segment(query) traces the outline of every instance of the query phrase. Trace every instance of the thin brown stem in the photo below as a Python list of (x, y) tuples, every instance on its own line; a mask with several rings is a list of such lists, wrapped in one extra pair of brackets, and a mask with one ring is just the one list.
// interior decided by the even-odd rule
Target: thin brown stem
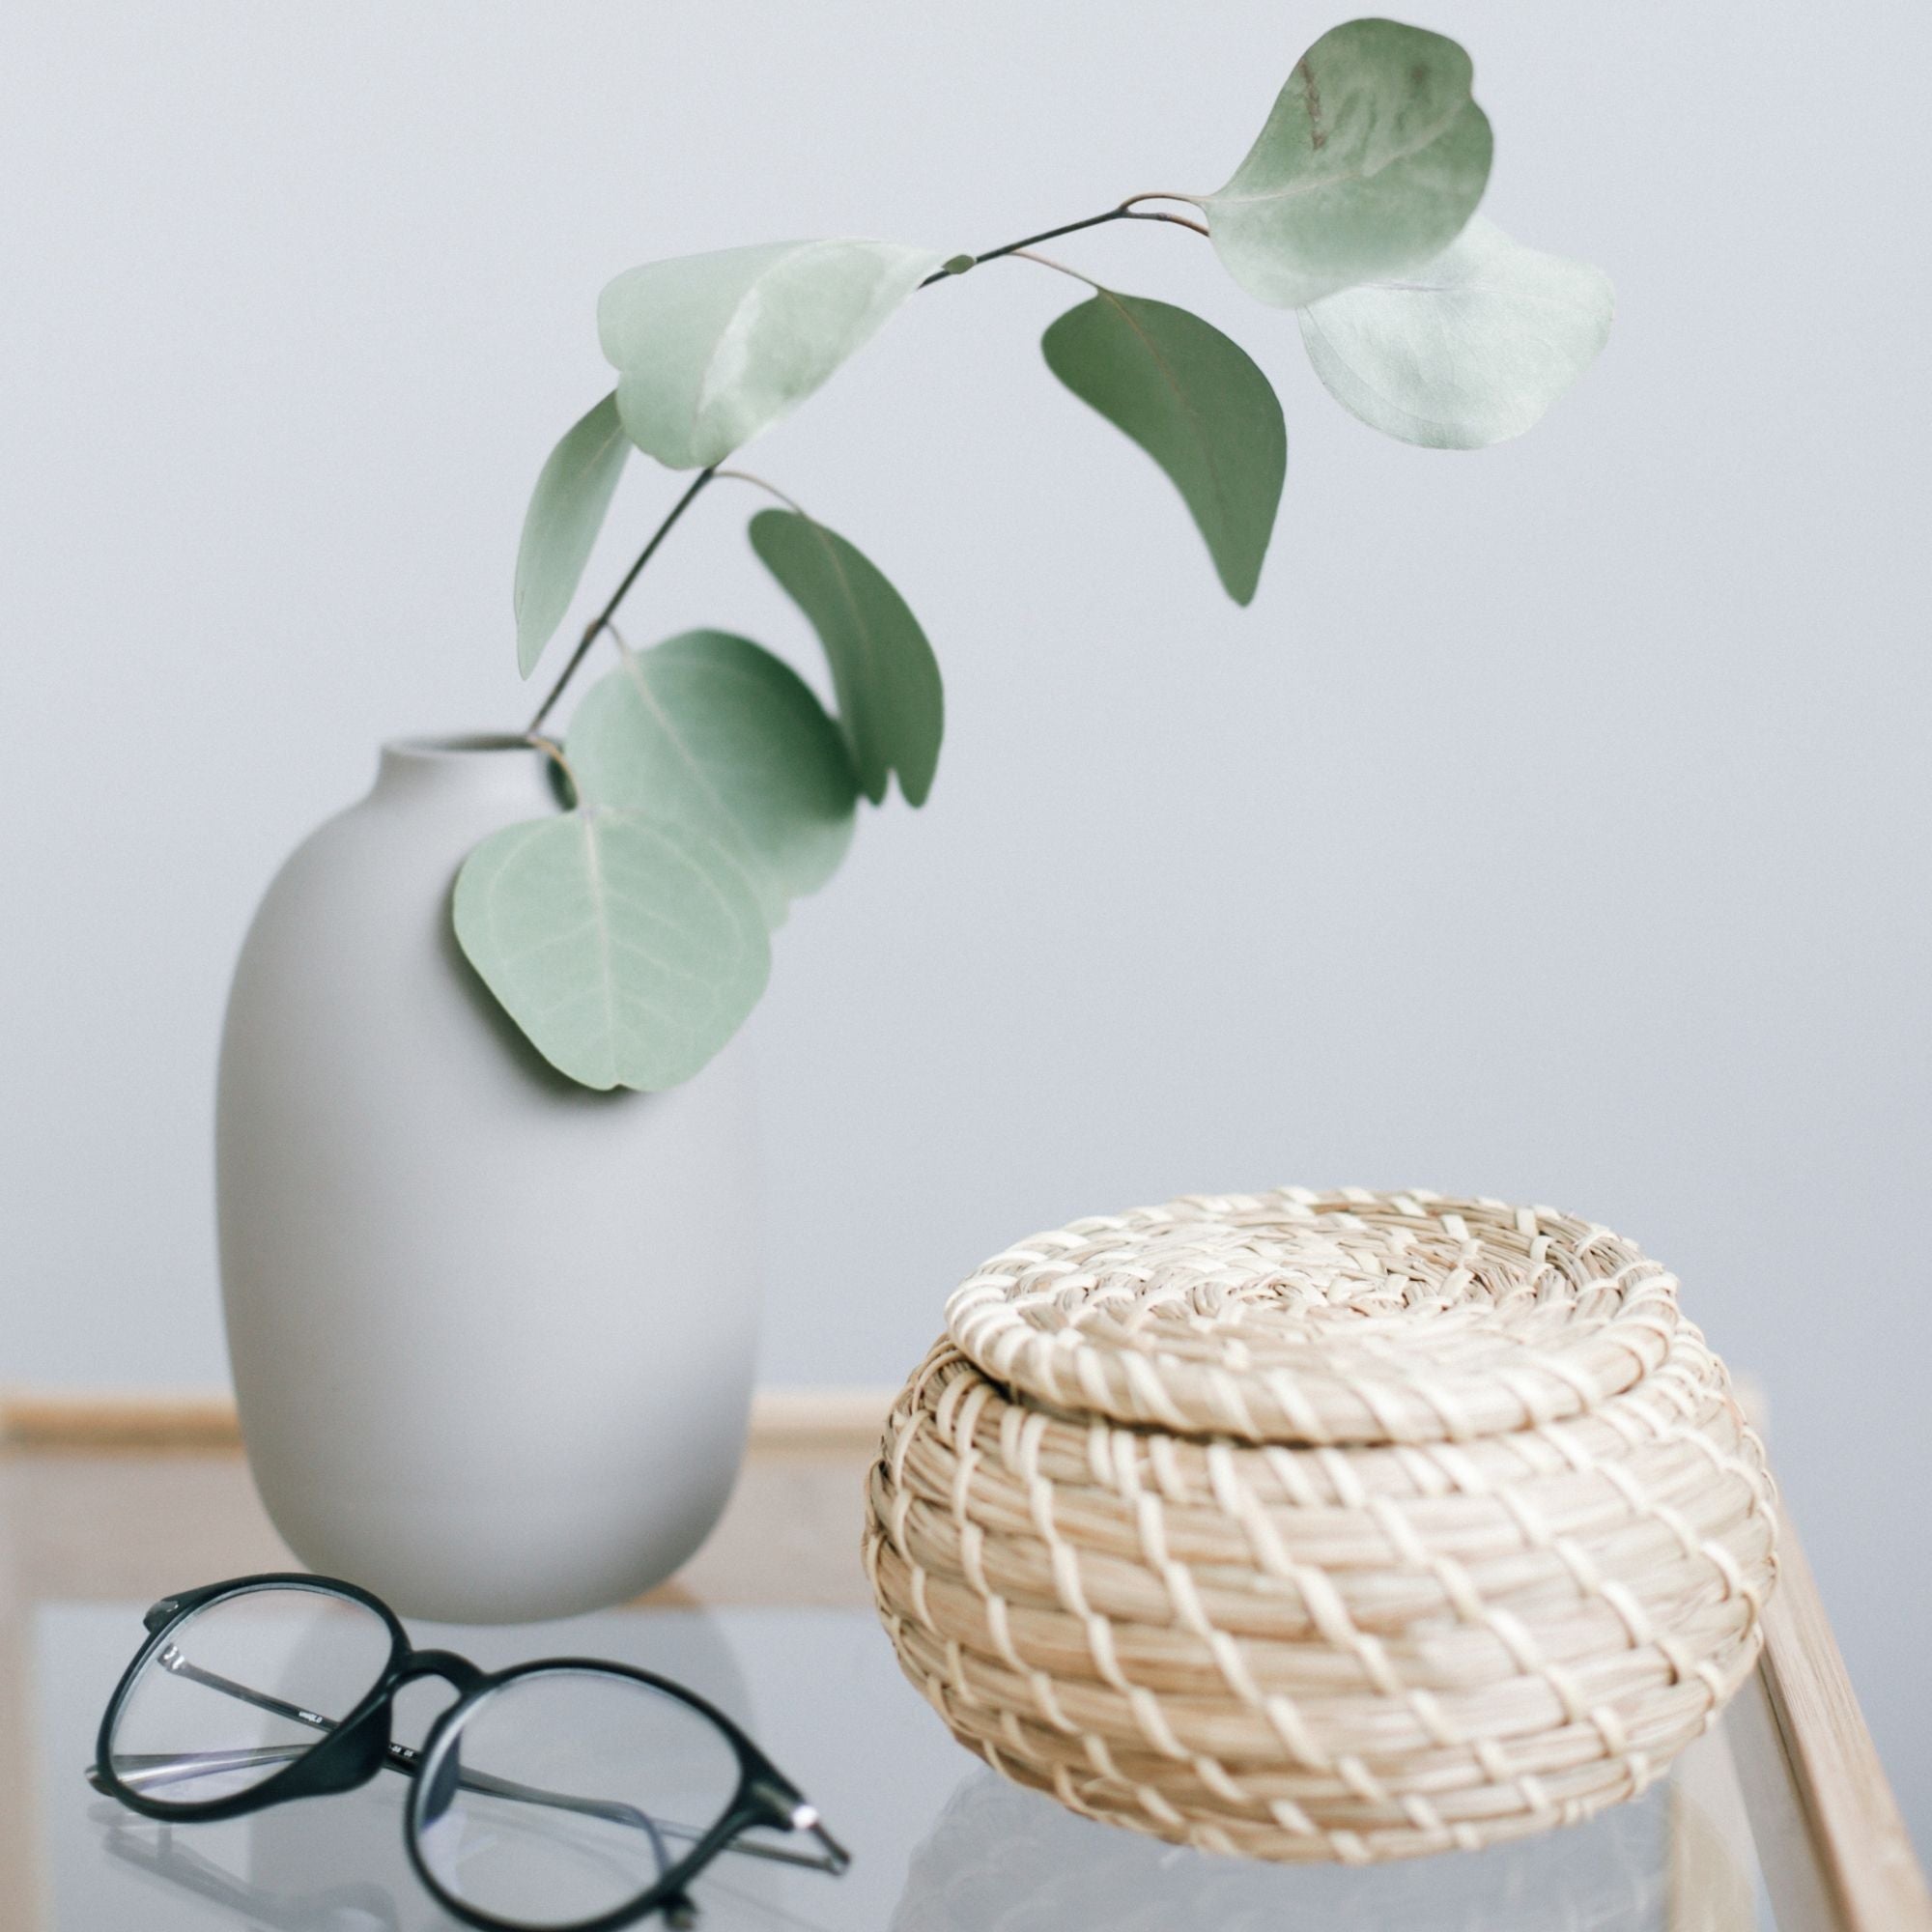
[(797, 500), (765, 479), (751, 472), (735, 469), (720, 469), (715, 471), (717, 478), (742, 481), (762, 491), (800, 516), (809, 518), (809, 514)]
[(700, 470), (690, 486), (666, 516), (597, 616), (588, 624), (568, 663), (526, 728), (529, 736), (537, 733), (599, 635), (609, 624), (635, 582), (679, 519), (717, 473), (715, 465)]
[(1205, 223), (1168, 212), (1132, 211), (1124, 218), (1138, 220), (1151, 220), (1180, 226), (1205, 238), (1209, 237), (1210, 231)]
[[(1118, 220), (1158, 221), (1181, 226), (1205, 236), (1208, 231), (1200, 223), (1183, 216), (1164, 212), (1140, 210), (1136, 204), (1149, 199), (1186, 199), (1158, 190), (1133, 196), (1109, 211), (1039, 232), (968, 258), (968, 267), (975, 267), (1026, 249), (1038, 242)], [(924, 288), (968, 270), (947, 266), (930, 275), (920, 285)]]
[(1079, 280), (1089, 287), (1097, 291), (1101, 285), (1080, 271), (1032, 249), (1015, 249), (1010, 252), (1010, 259), (1027, 261)]
[(1176, 200), (1193, 203), (1195, 198), (1182, 193), (1156, 190), (1141, 192), (1125, 198), (1116, 205), (1118, 210), (1133, 217), (1141, 203), (1150, 200)]
[(561, 745), (552, 738), (533, 729), (525, 734), (525, 741), (550, 757), (559, 769), (568, 786), (573, 807), (584, 804), (582, 789)]

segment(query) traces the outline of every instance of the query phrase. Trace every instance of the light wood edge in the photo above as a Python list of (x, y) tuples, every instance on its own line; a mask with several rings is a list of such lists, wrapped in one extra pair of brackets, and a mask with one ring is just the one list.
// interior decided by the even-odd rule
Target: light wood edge
[(1821, 1869), (1847, 1932), (1932, 1932), (1932, 1896), (1857, 1699), (1806, 1559), (1787, 1516), (1779, 1532), (1779, 1581), (1765, 1614), (1766, 1644), (1760, 1672)]
[[(168, 1395), (20, 1390), (0, 1395), (0, 1449), (22, 1451), (236, 1451), (242, 1444), (233, 1399), (219, 1395)], [(894, 1393), (887, 1389), (767, 1388), (754, 1393), (748, 1448), (753, 1455), (779, 1453), (866, 1454), (877, 1446)]]

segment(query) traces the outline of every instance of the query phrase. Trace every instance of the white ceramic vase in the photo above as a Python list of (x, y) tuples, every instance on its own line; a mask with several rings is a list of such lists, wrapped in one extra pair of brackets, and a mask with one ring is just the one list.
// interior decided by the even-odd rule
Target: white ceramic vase
[(544, 757), (517, 740), (473, 738), (389, 744), (369, 795), (300, 844), (270, 887), (240, 955), (222, 1041), (217, 1112), (217, 1196), (224, 1309), (244, 1437), (254, 1479), (275, 1526), (305, 1565), (371, 1587), (406, 1615), (475, 1623), (560, 1616), (625, 1600), (670, 1575), (701, 1543), (723, 1509), (743, 1453), (758, 1316), (749, 1090), (734, 1049), (683, 1087), (659, 1094), (594, 1094), (554, 1074), (505, 1018), (461, 956), (449, 929), (449, 894), (463, 857), (494, 830), (557, 809)]

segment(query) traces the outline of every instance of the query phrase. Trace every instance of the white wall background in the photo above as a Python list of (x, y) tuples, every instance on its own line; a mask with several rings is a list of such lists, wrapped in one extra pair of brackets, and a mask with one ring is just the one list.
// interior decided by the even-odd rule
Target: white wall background
[[(1012, 264), (928, 295), (752, 460), (883, 562), (927, 623), (949, 678), (949, 741), (932, 805), (869, 819), (842, 877), (790, 923), (759, 1018), (772, 1380), (882, 1383), (919, 1356), (949, 1287), (976, 1259), (1039, 1225), (1185, 1190), (1347, 1179), (1548, 1199), (1626, 1229), (1679, 1269), (1694, 1315), (1772, 1392), (1776, 1457), (1873, 1721), (1920, 1833), (1932, 1840), (1932, 1700), (1925, 1670), (1928, 1291), (1918, 1226), (1927, 1183), (1927, 187), (1921, 102), (1932, 12), (1909, 0), (1820, 13), (1794, 0), (1537, 6), (1436, 0), (1422, 17), (1468, 43), (1499, 139), (1489, 212), (1524, 240), (1601, 262), (1619, 284), (1619, 325), (1601, 367), (1529, 440), (1473, 457), (1402, 448), (1348, 419), (1305, 371), (1292, 319), (1249, 304), (1185, 233), (1144, 226), (1061, 244), (1121, 286), (1199, 305), (1276, 375), (1292, 423), (1289, 496), (1258, 604), (1235, 611), (1162, 478), (1047, 378), (1035, 344), (1070, 286)], [(302, 832), (363, 789), (384, 735), (520, 722), (508, 579), (526, 492), (552, 439), (602, 390), (592, 303), (610, 273), (649, 256), (825, 231), (982, 247), (1150, 187), (1212, 187), (1232, 169), (1300, 47), (1342, 14), (1260, 4), (633, 4), (14, 0), (0, 18), (0, 526), (6, 550), (0, 987), (0, 1381), (215, 1385), (223, 1377), (209, 1207), (212, 1063), (227, 971), (261, 886)], [(634, 639), (720, 621), (812, 658), (741, 536), (753, 502), (718, 490), (651, 570), (630, 614)], [(673, 486), (637, 463), (592, 581), (609, 582)]]

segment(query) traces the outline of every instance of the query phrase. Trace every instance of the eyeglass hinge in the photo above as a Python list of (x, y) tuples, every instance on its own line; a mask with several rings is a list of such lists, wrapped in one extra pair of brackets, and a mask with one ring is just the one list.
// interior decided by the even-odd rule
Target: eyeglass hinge
[(799, 1830), (810, 1820), (801, 1820), (798, 1813), (810, 1810), (813, 1819), (817, 1814), (803, 1803), (801, 1795), (796, 1789), (774, 1777), (760, 1776), (751, 1786), (752, 1793), (773, 1815), (774, 1821)]

